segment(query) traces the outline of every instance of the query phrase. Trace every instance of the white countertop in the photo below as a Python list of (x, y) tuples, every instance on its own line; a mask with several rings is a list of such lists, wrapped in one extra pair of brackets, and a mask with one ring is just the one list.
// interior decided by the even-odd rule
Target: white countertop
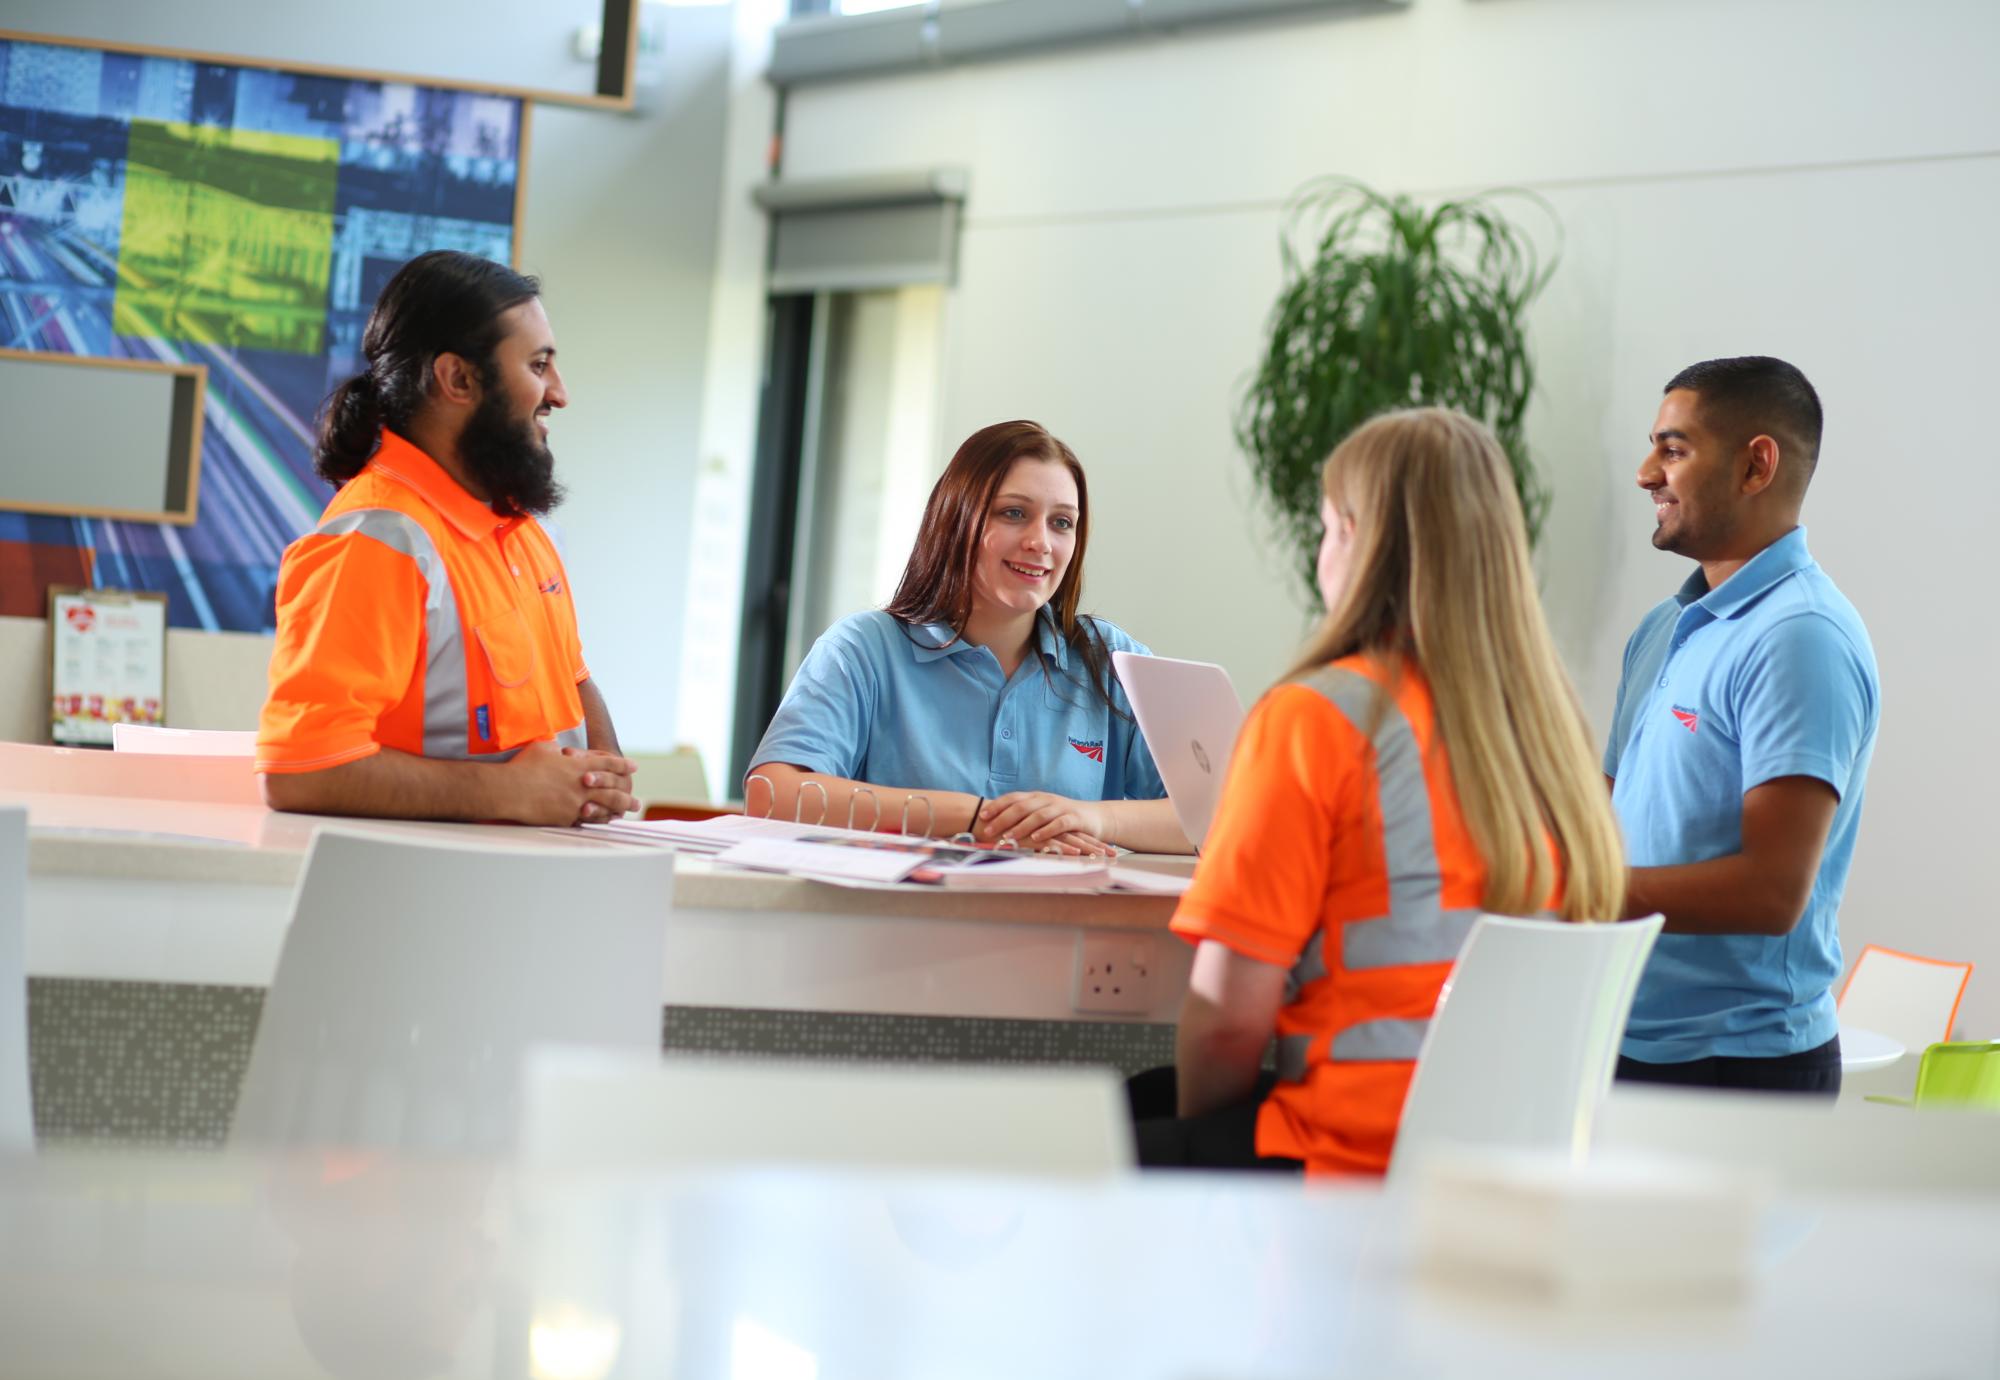
[[(271, 811), (259, 805), (7, 790), (0, 785), (0, 804), (24, 804), (30, 812), (30, 874), (141, 883), (241, 884), (288, 888), (295, 883), (314, 831), (330, 826), (419, 840), (474, 840), (487, 847), (547, 851), (635, 847), (588, 833), (497, 824), (461, 824), (328, 818)], [(1115, 929), (1162, 930), (1173, 913), (1175, 898), (1135, 894), (1024, 896), (954, 891), (933, 887), (859, 891), (782, 876), (718, 867), (700, 856), (682, 855), (677, 861), (677, 905), (696, 908), (965, 919)], [(1187, 873), (1193, 858), (1137, 858), (1140, 865)]]
[[(1173, 1020), (1185, 985), (1192, 950), (1166, 931), (1177, 901), (1168, 895), (972, 892), (933, 887), (858, 890), (779, 875), (722, 868), (704, 857), (679, 855), (668, 930), (667, 1003), (682, 1005), (1033, 1019)], [(265, 986), (276, 967), (302, 866), (315, 831), (330, 827), (418, 839), (547, 852), (637, 847), (585, 831), (490, 825), (337, 819), (269, 811), (230, 759), (152, 758), (0, 744), (0, 804), (22, 804), (30, 812), (27, 960), (31, 977), (238, 986)], [(1077, 973), (1107, 943), (1153, 977), (1134, 1007), (1114, 1013), (1088, 1009), (1078, 996)], [(1188, 873), (1193, 858), (1137, 859), (1141, 865)]]

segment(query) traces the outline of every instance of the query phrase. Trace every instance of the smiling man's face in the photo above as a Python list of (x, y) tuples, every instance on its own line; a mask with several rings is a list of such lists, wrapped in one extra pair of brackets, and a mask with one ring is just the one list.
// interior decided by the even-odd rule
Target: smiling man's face
[(556, 349), (548, 319), (539, 300), (531, 298), (502, 314), (504, 333), (491, 355), (491, 381), (458, 441), (459, 454), (498, 512), (544, 514), (561, 501), (562, 489), (554, 479), (547, 420), (553, 409), (567, 406), (567, 393), (555, 362)]
[(1743, 446), (1704, 423), (1696, 392), (1677, 388), (1664, 396), (1650, 436), (1651, 448), (1638, 470), (1637, 483), (1651, 495), (1655, 505), (1656, 527), (1652, 540), (1655, 547), (1698, 560), (1716, 557), (1730, 549), (1731, 539), (1739, 523), (1738, 460)]

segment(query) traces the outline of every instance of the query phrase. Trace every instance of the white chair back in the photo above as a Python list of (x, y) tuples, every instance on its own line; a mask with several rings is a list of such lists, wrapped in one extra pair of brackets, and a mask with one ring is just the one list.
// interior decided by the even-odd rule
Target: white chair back
[(635, 790), (642, 804), (661, 802), (681, 804), (707, 803), (713, 799), (700, 752), (692, 746), (681, 745), (666, 753), (626, 753), (638, 769), (634, 781)]
[(0, 808), (0, 1150), (29, 1149), (34, 1145), (26, 1006), (25, 919), (27, 882), (27, 810), (19, 807)]
[(265, 1146), (304, 1145), (493, 1154), (508, 1152), (516, 1132), (523, 1055), (531, 1043), (562, 1042), (653, 1054), (660, 1050), (666, 936), (674, 856), (661, 852), (517, 850), (421, 843), (324, 828), (315, 835), (296, 892), (293, 916), (263, 1010), (232, 1132), (232, 1142)]
[(1840, 993), (1838, 1001), (1840, 1024), (1883, 1034), (1901, 1043), (1914, 1056), (1930, 1045), (1948, 1039), (1973, 964), (1932, 959), (1871, 945), (1865, 945)]
[(1982, 1109), (1942, 1108), (1914, 1113), (1907, 1108), (1845, 1103), (1822, 1097), (1620, 1084), (1607, 1096), (1597, 1121), (1593, 1157), (1673, 1157), (1768, 1173), (1790, 1193), (2000, 1195), (2000, 1117)]
[(631, 1167), (758, 1163), (888, 1167), (1080, 1177), (1104, 1177), (1131, 1167), (1135, 1159), (1125, 1094), (1120, 1079), (1109, 1069), (1073, 1067), (868, 1066), (832, 1063), (773, 1063), (746, 1059), (626, 1058), (551, 1049), (537, 1052), (530, 1060), (521, 1151), (524, 1158), (548, 1164)]
[(193, 730), (127, 723), (113, 723), (112, 727), (113, 751), (162, 755), (250, 757), (255, 756), (257, 733), (253, 730)]
[(1392, 1157), (1391, 1176), (1401, 1178), (1434, 1147), (1451, 1144), (1554, 1150), (1581, 1158), (1588, 1151), (1594, 1117), (1612, 1078), (1637, 983), (1663, 921), (1659, 916), (1617, 924), (1574, 924), (1486, 915), (1477, 920), (1461, 951), (1423, 1041)]

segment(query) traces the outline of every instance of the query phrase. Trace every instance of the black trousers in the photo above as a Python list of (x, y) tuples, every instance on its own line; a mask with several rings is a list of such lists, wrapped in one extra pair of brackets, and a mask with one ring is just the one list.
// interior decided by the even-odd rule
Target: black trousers
[(1262, 1073), (1249, 1099), (1196, 1117), (1177, 1117), (1177, 1080), (1175, 1068), (1168, 1066), (1145, 1071), (1128, 1078), (1127, 1087), (1140, 1165), (1149, 1168), (1209, 1168), (1301, 1173), (1303, 1162), (1291, 1158), (1258, 1156), (1255, 1146), (1255, 1128), (1259, 1108), (1276, 1083), (1275, 1072)]
[(1620, 1056), (1616, 1076), (1619, 1081), (1728, 1089), (1797, 1093), (1831, 1097), (1839, 1094), (1842, 1078), (1840, 1045), (1838, 1035), (1819, 1047), (1791, 1055), (1767, 1058), (1713, 1057), (1681, 1063), (1654, 1064)]

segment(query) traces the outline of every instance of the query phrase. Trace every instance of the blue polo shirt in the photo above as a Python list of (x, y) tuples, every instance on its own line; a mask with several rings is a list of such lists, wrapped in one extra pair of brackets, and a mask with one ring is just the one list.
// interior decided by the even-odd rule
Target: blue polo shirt
[(1665, 866), (1703, 861), (1741, 851), (1741, 800), (1748, 790), (1778, 777), (1810, 776), (1830, 783), (1840, 799), (1804, 916), (1787, 936), (1662, 934), (1641, 980), (1623, 1047), (1625, 1055), (1651, 1063), (1680, 1063), (1713, 1056), (1777, 1057), (1821, 1046), (1837, 1032), (1833, 986), (1842, 969), (1837, 918), (1855, 842), (1879, 716), (1878, 668), (1862, 619), (1809, 554), (1803, 526), (1772, 543), (1713, 591), (1698, 567), (1676, 595), (1650, 611), (1627, 644), (1614, 724), (1604, 760), (1632, 866)]
[[(785, 763), (820, 773), (892, 787), (961, 792), (993, 798), (1018, 790), (1044, 790), (1078, 800), (1161, 799), (1166, 791), (1121, 687), (1111, 680), (1115, 714), (1090, 684), (1083, 657), (1067, 643), (1046, 611), (1036, 619), (1035, 649), (1008, 678), (991, 650), (956, 640), (946, 623), (907, 627), (883, 611), (868, 611), (848, 617), (821, 635), (805, 658), (751, 761)], [(1107, 676), (1111, 650), (1148, 651), (1108, 621), (1087, 618), (1104, 646)]]

